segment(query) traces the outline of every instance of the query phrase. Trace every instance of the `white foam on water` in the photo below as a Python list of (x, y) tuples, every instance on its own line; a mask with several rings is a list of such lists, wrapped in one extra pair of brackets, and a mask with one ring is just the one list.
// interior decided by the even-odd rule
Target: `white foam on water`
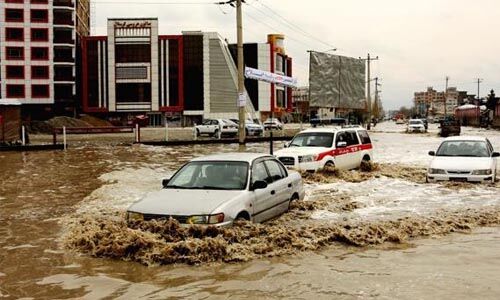
[(438, 211), (453, 211), (458, 209), (479, 208), (500, 205), (500, 195), (497, 188), (478, 184), (471, 188), (455, 189), (447, 188), (439, 184), (419, 184), (402, 180), (382, 177), (358, 183), (341, 182), (315, 186), (316, 191), (335, 189), (339, 192), (351, 197), (352, 201), (360, 203), (362, 207), (353, 211), (339, 214), (325, 211), (318, 211), (312, 214), (314, 219), (326, 219), (349, 218), (371, 219), (390, 218), (412, 215), (429, 215)]
[(30, 248), (34, 248), (39, 247), (34, 245), (28, 244), (22, 244), (24, 245), (12, 246), (4, 246), (3, 249), (10, 250), (14, 250)]
[(118, 211), (125, 211), (128, 206), (144, 197), (149, 192), (160, 190), (162, 187), (162, 179), (170, 177), (174, 172), (163, 168), (139, 167), (141, 168), (125, 168), (100, 175), (99, 179), (105, 183), (102, 186), (95, 190), (80, 203), (76, 213), (98, 213)]

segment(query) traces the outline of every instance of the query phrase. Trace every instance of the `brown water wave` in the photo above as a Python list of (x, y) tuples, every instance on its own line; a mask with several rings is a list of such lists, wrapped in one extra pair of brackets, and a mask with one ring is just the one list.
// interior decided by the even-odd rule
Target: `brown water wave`
[[(500, 210), (498, 206), (480, 209), (469, 209), (461, 211), (443, 212), (428, 216), (407, 216), (392, 220), (366, 221), (343, 221), (339, 222), (310, 220), (308, 209), (316, 209), (299, 204), (288, 213), (274, 220), (261, 224), (255, 224), (247, 222), (238, 223), (229, 228), (204, 227), (200, 226), (182, 227), (174, 220), (167, 220), (127, 223), (123, 217), (110, 218), (101, 217), (97, 218), (91, 217), (83, 218), (71, 226), (64, 239), (64, 247), (92, 257), (110, 258), (138, 262), (145, 265), (162, 265), (178, 263), (194, 264), (249, 261), (254, 259), (295, 254), (300, 252), (318, 250), (334, 244), (342, 244), (363, 247), (385, 243), (405, 243), (414, 238), (425, 236), (440, 235), (456, 232), (467, 232), (479, 226), (494, 226), (500, 224)], [(342, 209), (343, 205), (351, 203), (347, 201), (342, 205), (337, 205), (337, 209)], [(319, 206), (325, 205), (320, 202)]]

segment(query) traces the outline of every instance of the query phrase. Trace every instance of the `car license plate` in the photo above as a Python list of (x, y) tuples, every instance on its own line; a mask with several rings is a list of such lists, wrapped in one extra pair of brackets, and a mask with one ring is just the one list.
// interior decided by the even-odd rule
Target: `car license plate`
[(467, 178), (450, 178), (451, 181), (458, 182), (467, 182)]

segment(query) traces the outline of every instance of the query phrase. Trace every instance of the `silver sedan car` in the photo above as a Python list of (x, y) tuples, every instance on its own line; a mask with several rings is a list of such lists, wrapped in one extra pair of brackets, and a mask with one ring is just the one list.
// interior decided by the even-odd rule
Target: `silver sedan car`
[(202, 224), (220, 226), (231, 225), (235, 219), (243, 219), (255, 222), (261, 222), (277, 216), (287, 211), (292, 200), (302, 200), (305, 195), (302, 179), (299, 173), (287, 170), (277, 159), (270, 155), (250, 153), (230, 153), (228, 154), (212, 155), (194, 159), (182, 167), (169, 179), (163, 180), (163, 189), (150, 193), (146, 197), (130, 206), (127, 212), (127, 220), (145, 220), (173, 218), (183, 224)]

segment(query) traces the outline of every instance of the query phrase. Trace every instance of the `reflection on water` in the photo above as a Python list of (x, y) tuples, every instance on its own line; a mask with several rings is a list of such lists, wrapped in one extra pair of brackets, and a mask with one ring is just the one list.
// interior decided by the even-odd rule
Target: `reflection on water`
[[(225, 297), (229, 293), (240, 298), (270, 297), (281, 298), (297, 297), (304, 298), (354, 298), (385, 297), (426, 298), (436, 294), (445, 297), (463, 292), (465, 296), (487, 298), (498, 294), (498, 288), (493, 282), (496, 274), (490, 264), (491, 260), (498, 262), (500, 258), (495, 250), (500, 236), (499, 229), (484, 229), (473, 235), (462, 235), (418, 242), (416, 247), (388, 250), (354, 248), (333, 244), (319, 252), (303, 252), (290, 256), (253, 260), (245, 263), (192, 266), (179, 265), (160, 267), (145, 267), (140, 264), (117, 260), (93, 258), (63, 250), (60, 241), (67, 219), (75, 217), (75, 213), (87, 214), (119, 211), (151, 189), (159, 188), (159, 181), (194, 156), (240, 150), (238, 145), (204, 146), (155, 148), (136, 145), (132, 147), (84, 146), (63, 152), (15, 153), (0, 153), (0, 297), (23, 298), (79, 298), (94, 299), (110, 297), (127, 299), (142, 297), (157, 299), (172, 297)], [(380, 184), (397, 186), (394, 181), (377, 183), (377, 179), (366, 189), (358, 189), (363, 183), (350, 186), (337, 183), (330, 187), (308, 186), (308, 196), (313, 197), (324, 194), (320, 189), (348, 193), (348, 201), (359, 203), (343, 212), (328, 206), (322, 210), (340, 214), (360, 214), (371, 205), (370, 196), (373, 191), (378, 204), (387, 196), (378, 190)], [(246, 151), (267, 151), (268, 145), (251, 144), (247, 146)], [(464, 199), (481, 192), (472, 190), (459, 195)], [(463, 261), (458, 259), (459, 250), (464, 251)], [(490, 198), (495, 198), (494, 190), (490, 190)], [(401, 196), (394, 201), (405, 202)], [(412, 191), (413, 184), (404, 187)], [(446, 253), (458, 253), (452, 257)], [(465, 259), (472, 263), (465, 265)], [(475, 251), (481, 255), (471, 255)]]

